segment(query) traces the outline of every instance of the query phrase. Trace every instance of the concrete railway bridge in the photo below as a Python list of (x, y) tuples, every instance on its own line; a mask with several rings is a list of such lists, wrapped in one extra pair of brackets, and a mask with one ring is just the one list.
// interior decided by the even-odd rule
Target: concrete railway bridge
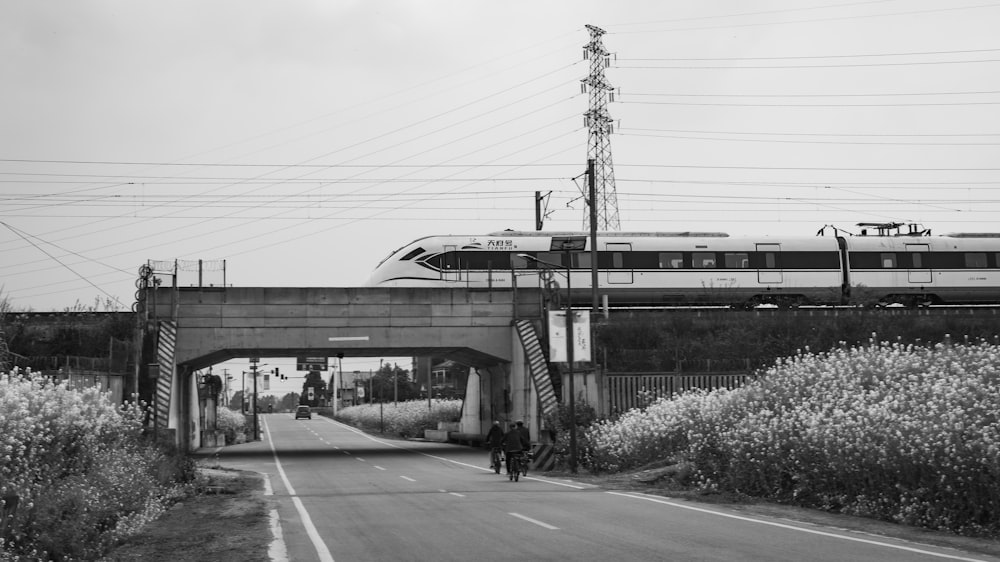
[(212, 444), (204, 434), (196, 371), (233, 358), (317, 356), (373, 357), (390, 356), (443, 356), (471, 367), (460, 433), (480, 434), (495, 416), (524, 419), (536, 441), (542, 416), (556, 408), (553, 380), (538, 337), (543, 318), (543, 296), (539, 289), (506, 290), (383, 288), (189, 288), (165, 287), (152, 290), (142, 311), (148, 342), (141, 361), (155, 378), (154, 405), (156, 427), (175, 431), (177, 444), (189, 451)]

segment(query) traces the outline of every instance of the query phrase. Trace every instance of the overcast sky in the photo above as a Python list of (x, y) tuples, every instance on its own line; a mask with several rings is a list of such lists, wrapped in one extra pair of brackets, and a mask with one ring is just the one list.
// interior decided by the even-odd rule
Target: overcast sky
[(0, 7), (0, 284), (15, 309), (52, 310), (114, 298), (131, 307), (138, 268), (149, 260), (226, 260), (226, 283), (237, 286), (359, 286), (387, 253), (420, 236), (534, 229), (534, 191), (550, 192), (545, 230), (576, 230), (584, 225), (579, 176), (585, 170), (587, 97), (579, 87), (590, 68), (582, 56), (589, 23), (607, 31), (602, 41), (612, 56), (606, 79), (619, 90), (608, 107), (616, 128), (611, 140), (621, 231), (710, 230), (739, 235), (812, 235), (826, 223), (850, 230), (861, 221), (917, 221), (937, 233), (997, 231), (1000, 178), (1000, 3), (983, 0), (773, 1), (372, 1), (4, 1)]

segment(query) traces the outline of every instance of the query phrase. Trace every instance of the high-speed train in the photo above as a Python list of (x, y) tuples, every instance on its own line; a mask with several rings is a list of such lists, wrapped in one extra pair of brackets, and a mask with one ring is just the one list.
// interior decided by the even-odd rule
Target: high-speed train
[[(674, 232), (601, 232), (596, 235), (597, 292), (612, 305), (728, 305), (732, 306), (779, 305), (907, 305), (1000, 303), (1000, 234), (952, 234), (940, 236), (885, 235), (789, 237), (731, 237), (723, 233)], [(590, 303), (592, 280), (592, 246), (589, 234), (577, 232), (505, 231), (473, 236), (432, 236), (415, 240), (392, 253), (376, 267), (367, 285), (387, 287), (457, 287), (480, 288), (538, 287), (554, 277), (565, 296), (567, 285), (571, 286), (573, 303)]]

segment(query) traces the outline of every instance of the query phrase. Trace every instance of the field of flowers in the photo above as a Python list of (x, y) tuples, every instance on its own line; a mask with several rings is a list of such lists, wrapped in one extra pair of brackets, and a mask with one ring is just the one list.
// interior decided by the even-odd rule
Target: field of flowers
[(110, 403), (106, 395), (92, 389), (78, 391), (13, 375), (0, 375), (0, 476), (0, 512), (8, 516), (0, 522), (0, 560), (38, 559), (43, 560), (96, 559), (122, 538), (129, 536), (160, 514), (185, 479), (194, 475), (183, 456), (161, 449), (142, 436), (142, 410), (136, 406), (120, 408)]
[(693, 483), (703, 489), (724, 491), (971, 535), (1000, 536), (1000, 390), (1000, 346), (985, 343), (923, 347), (875, 342), (818, 354), (804, 352), (780, 362), (754, 382), (738, 390), (690, 393), (656, 401), (643, 410), (632, 410), (616, 420), (596, 423), (586, 432), (587, 462), (594, 471), (622, 471), (655, 462), (683, 463), (693, 469)]
[(379, 404), (366, 404), (344, 408), (338, 412), (336, 419), (343, 422), (369, 431), (378, 432), (384, 427), (384, 432), (402, 437), (423, 437), (425, 429), (436, 429), (439, 421), (457, 421), (461, 416), (463, 400), (432, 400), (430, 409), (426, 400)]

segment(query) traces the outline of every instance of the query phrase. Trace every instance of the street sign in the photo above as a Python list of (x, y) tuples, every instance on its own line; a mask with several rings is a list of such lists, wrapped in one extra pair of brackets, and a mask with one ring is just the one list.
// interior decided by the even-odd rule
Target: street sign
[(296, 369), (299, 371), (328, 371), (328, 357), (297, 357), (297, 365)]

